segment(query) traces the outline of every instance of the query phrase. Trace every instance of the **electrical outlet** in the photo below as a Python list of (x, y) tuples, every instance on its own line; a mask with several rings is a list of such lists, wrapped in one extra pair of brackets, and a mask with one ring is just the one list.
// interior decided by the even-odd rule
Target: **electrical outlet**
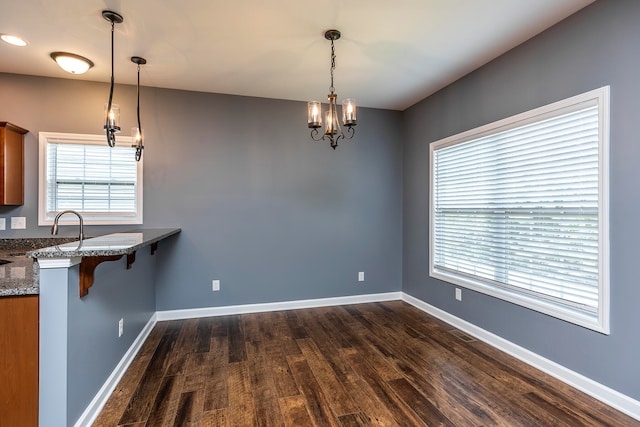
[(219, 291), (220, 289), (220, 280), (212, 280), (212, 291)]
[(455, 291), (455, 299), (459, 301), (463, 300), (462, 299), (462, 292), (460, 288), (456, 288)]
[(359, 272), (358, 275), (358, 281), (360, 282), (364, 282), (365, 278), (364, 280), (364, 272)]
[(0, 218), (0, 230), (5, 230), (6, 228), (6, 218)]
[(124, 320), (122, 317), (119, 321), (118, 326), (118, 337), (120, 337), (123, 335), (124, 325)]
[(14, 229), (26, 229), (26, 217), (11, 217), (11, 228)]

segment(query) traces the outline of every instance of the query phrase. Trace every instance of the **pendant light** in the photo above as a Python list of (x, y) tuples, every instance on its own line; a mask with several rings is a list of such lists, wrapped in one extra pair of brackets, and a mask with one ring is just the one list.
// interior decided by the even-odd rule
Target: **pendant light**
[(114, 33), (115, 23), (123, 23), (123, 17), (119, 14), (112, 11), (106, 10), (102, 12), (102, 17), (111, 23), (111, 79), (109, 99), (105, 109), (105, 123), (104, 127), (109, 147), (115, 147), (115, 134), (120, 132), (120, 110), (118, 105), (113, 104), (114, 78)]
[(133, 145), (136, 149), (135, 157), (136, 161), (140, 161), (144, 147), (143, 142), (143, 134), (141, 125), (140, 114), (140, 66), (146, 64), (147, 60), (141, 57), (135, 56), (131, 57), (131, 61), (137, 65), (137, 121), (138, 127), (132, 129), (132, 135), (134, 138), (135, 145)]
[(339, 39), (341, 35), (340, 31), (334, 29), (325, 31), (324, 37), (331, 42), (331, 52), (330, 85), (328, 97), (329, 108), (325, 116), (325, 128), (322, 136), (318, 136), (319, 134), (318, 129), (322, 127), (322, 104), (317, 101), (312, 101), (308, 102), (308, 126), (311, 130), (311, 137), (314, 141), (327, 140), (330, 142), (330, 146), (335, 150), (340, 139), (350, 139), (355, 135), (356, 117), (356, 103), (354, 99), (344, 99), (342, 103), (342, 125), (347, 128), (347, 134), (343, 131), (338, 119), (337, 104), (337, 96), (334, 91), (335, 50), (334, 45), (334, 41)]

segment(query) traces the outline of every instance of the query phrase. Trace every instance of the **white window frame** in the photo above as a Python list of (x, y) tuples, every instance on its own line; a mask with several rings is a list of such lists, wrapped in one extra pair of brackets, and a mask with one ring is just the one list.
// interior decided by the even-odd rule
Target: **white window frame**
[[(601, 88), (564, 100), (526, 112), (437, 141), (430, 144), (429, 176), (430, 182), (429, 211), (429, 276), (459, 286), (476, 291), (549, 315), (604, 334), (610, 334), (609, 313), (610, 299), (609, 242), (609, 86)], [(598, 106), (599, 137), (598, 148), (598, 277), (598, 308), (596, 314), (589, 314), (550, 301), (475, 280), (471, 277), (435, 268), (434, 263), (435, 230), (434, 207), (435, 184), (434, 179), (434, 153), (439, 149), (462, 143), (541, 120), (556, 112), (584, 102), (595, 102)]]
[[(47, 212), (47, 202), (48, 192), (47, 180), (48, 146), (50, 142), (69, 144), (98, 145), (107, 145), (106, 135), (81, 134), (46, 132), (39, 132), (39, 175), (38, 210), (38, 225), (44, 226), (53, 224), (55, 213)], [(89, 212), (80, 212), (83, 216), (85, 225), (104, 225), (143, 224), (143, 160), (137, 162), (136, 206), (137, 210), (134, 216), (120, 216), (116, 213), (97, 216)], [(118, 136), (116, 140), (116, 146), (131, 146), (135, 143), (131, 136)], [(71, 215), (63, 215), (60, 219), (59, 224), (76, 224), (78, 219)]]

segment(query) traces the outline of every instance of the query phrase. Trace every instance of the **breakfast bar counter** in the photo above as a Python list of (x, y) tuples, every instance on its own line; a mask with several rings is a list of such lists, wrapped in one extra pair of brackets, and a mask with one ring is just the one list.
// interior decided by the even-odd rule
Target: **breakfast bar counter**
[(75, 258), (128, 256), (128, 266), (131, 266), (135, 252), (143, 247), (148, 246), (155, 252), (158, 242), (180, 232), (181, 228), (163, 228), (161, 229), (142, 229), (129, 232), (111, 234), (79, 241), (75, 238), (69, 237), (21, 238), (0, 239), (0, 297), (27, 295), (38, 295), (40, 291), (39, 284), (39, 271), (42, 266), (46, 267), (63, 259)]
[(51, 259), (60, 258), (93, 257), (124, 255), (128, 255), (133, 253), (139, 249), (146, 246), (154, 246), (161, 240), (180, 232), (181, 228), (143, 229), (128, 232), (110, 234), (98, 237), (43, 248), (27, 252), (26, 256), (37, 259), (39, 263)]
[(27, 256), (38, 260), (39, 268), (46, 269), (65, 267), (80, 264), (79, 292), (80, 299), (86, 296), (94, 281), (94, 272), (97, 266), (103, 262), (116, 261), (126, 255), (127, 259), (126, 268), (130, 269), (135, 261), (136, 251), (150, 245), (151, 255), (155, 253), (159, 241), (171, 236), (180, 232), (179, 228), (171, 229), (144, 229), (121, 233), (116, 233), (40, 249), (28, 252)]

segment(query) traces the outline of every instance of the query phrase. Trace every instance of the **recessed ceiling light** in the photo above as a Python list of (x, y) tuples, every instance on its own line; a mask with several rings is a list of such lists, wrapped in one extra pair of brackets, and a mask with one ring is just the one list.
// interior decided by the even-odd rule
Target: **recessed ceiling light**
[(93, 62), (88, 59), (78, 55), (70, 53), (64, 52), (54, 52), (50, 54), (50, 55), (53, 60), (64, 70), (70, 73), (75, 74), (83, 74), (94, 65)]
[(1, 39), (7, 43), (16, 46), (21, 46), (19, 47), (25, 46), (28, 44), (25, 40), (17, 36), (12, 35), (8, 34), (0, 34), (0, 39)]

